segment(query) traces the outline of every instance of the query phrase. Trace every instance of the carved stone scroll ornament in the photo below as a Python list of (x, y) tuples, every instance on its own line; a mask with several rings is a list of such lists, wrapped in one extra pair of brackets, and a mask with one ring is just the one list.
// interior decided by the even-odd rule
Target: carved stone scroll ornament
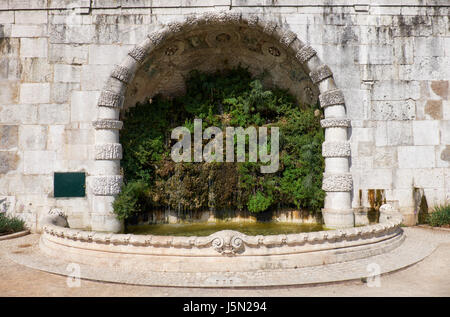
[(229, 230), (224, 230), (218, 232), (214, 234), (211, 243), (212, 246), (215, 250), (223, 255), (232, 256), (243, 251), (244, 246), (243, 239), (240, 233), (235, 231)]

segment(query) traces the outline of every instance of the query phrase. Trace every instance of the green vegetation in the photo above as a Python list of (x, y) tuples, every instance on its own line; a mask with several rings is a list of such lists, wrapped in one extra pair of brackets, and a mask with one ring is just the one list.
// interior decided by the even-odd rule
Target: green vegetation
[(16, 217), (10, 216), (5, 215), (4, 213), (0, 213), (0, 235), (7, 234), (9, 234), (17, 232), (24, 230), (25, 226), (25, 225), (24, 221)]
[[(279, 89), (265, 90), (261, 83), (261, 78), (253, 78), (247, 70), (240, 68), (209, 74), (193, 71), (186, 83), (186, 95), (171, 99), (158, 96), (143, 103), (139, 103), (125, 114), (124, 127), (119, 134), (123, 149), (122, 167), (124, 176), (124, 188), (113, 206), (120, 219), (125, 219), (137, 213), (169, 208), (181, 212), (208, 210), (247, 210), (256, 213), (283, 208), (307, 209), (315, 213), (323, 206), (324, 194), (321, 188), (324, 161), (321, 155), (321, 145), (324, 139), (323, 131), (320, 127), (320, 116), (314, 116), (318, 106), (301, 105), (287, 92)], [(224, 130), (228, 126), (240, 126), (244, 128), (251, 126), (279, 127), (280, 137), (280, 165), (277, 173), (265, 174), (260, 172), (261, 162), (229, 163), (174, 163), (170, 156), (171, 147), (177, 141), (170, 138), (172, 129), (178, 126), (186, 126), (192, 133), (194, 118), (202, 119), (204, 129), (209, 126), (216, 126)]]
[(448, 205), (441, 205), (434, 207), (433, 211), (429, 214), (427, 219), (427, 223), (434, 227), (441, 226), (449, 226), (450, 224), (450, 204), (446, 204)]

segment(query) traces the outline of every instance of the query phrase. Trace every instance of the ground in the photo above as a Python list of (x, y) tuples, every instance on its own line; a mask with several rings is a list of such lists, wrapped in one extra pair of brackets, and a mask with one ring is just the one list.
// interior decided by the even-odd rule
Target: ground
[[(17, 264), (6, 257), (6, 252), (21, 252), (21, 249), (12, 249), (5, 247), (9, 242), (0, 240), (0, 296), (141, 296), (156, 296), (160, 297), (175, 296), (179, 297), (204, 296), (255, 296), (259, 297), (280, 296), (398, 296), (450, 296), (450, 242), (440, 243), (433, 253), (420, 262), (404, 269), (380, 277), (380, 287), (370, 287), (362, 281), (358, 281), (312, 286), (239, 289), (220, 289), (190, 288), (156, 287), (126, 285), (82, 280), (80, 287), (67, 287), (67, 277), (31, 269)], [(22, 245), (23, 249), (28, 246)]]

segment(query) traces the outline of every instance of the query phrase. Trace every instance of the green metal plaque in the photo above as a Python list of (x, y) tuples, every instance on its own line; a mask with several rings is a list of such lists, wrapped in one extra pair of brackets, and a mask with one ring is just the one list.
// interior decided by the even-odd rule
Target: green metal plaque
[(69, 172), (65, 173), (55, 172), (54, 175), (54, 197), (85, 197), (85, 172)]

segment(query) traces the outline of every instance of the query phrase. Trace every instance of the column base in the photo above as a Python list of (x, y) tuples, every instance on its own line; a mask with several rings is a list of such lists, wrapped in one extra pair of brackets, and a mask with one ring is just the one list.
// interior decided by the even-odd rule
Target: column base
[(355, 218), (353, 210), (349, 209), (350, 210), (338, 210), (326, 209), (322, 209), (322, 213), (324, 221), (326, 227), (332, 229), (337, 229), (353, 227), (355, 226)]

